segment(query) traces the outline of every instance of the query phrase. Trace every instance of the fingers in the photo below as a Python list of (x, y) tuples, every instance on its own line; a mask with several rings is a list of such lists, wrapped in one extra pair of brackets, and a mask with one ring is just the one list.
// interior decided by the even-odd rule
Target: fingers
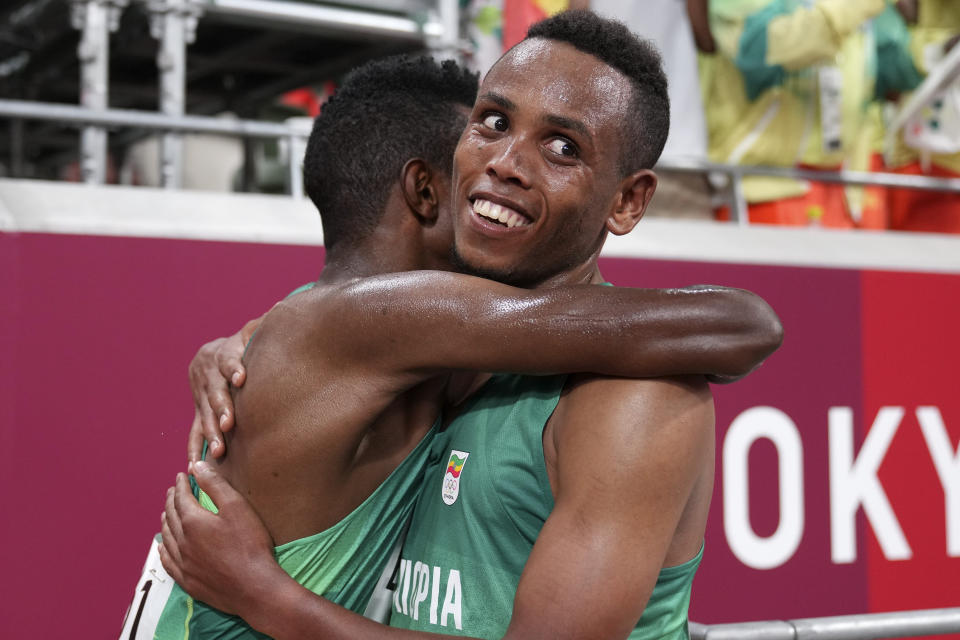
[[(212, 458), (221, 458), (226, 452), (221, 426), (224, 422), (224, 417), (221, 415), (219, 422), (215, 417), (217, 409), (214, 406), (213, 396), (210, 396), (210, 402), (200, 419), (201, 440), (205, 439), (208, 443), (208, 452)], [(193, 461), (199, 460), (201, 456), (197, 456)], [(193, 437), (193, 431), (191, 431), (191, 437)]]
[(190, 384), (195, 406), (195, 416), (188, 440), (188, 461), (200, 459), (204, 438), (209, 444), (209, 454), (216, 459), (225, 453), (222, 434), (219, 424), (220, 419), (216, 409), (211, 406), (211, 398), (229, 396), (227, 382), (218, 372), (216, 360), (216, 354), (218, 350), (227, 339), (220, 338), (202, 346), (192, 360), (188, 369)]
[(221, 376), (236, 387), (244, 385), (246, 372), (242, 360), (246, 342), (242, 332), (232, 336), (223, 342), (216, 351), (216, 363)]
[(172, 557), (165, 542), (162, 542), (158, 545), (158, 549), (161, 562), (168, 575), (176, 582), (182, 586), (185, 582), (181, 571), (180, 564), (176, 559)]
[[(202, 426), (202, 422), (199, 409), (195, 414), (188, 437), (188, 463), (196, 461), (201, 459), (204, 439), (204, 434)], [(213, 454), (213, 450), (211, 446), (211, 454)]]
[[(208, 513), (200, 504), (194, 494), (187, 475), (181, 472), (177, 474), (172, 496), (168, 496), (168, 504), (167, 511), (173, 512), (168, 520), (172, 518), (171, 526), (178, 535), (182, 535), (184, 528), (184, 521), (199, 514)], [(191, 467), (200, 463), (202, 462), (192, 463)]]
[(209, 377), (209, 370), (216, 370), (216, 356), (217, 350), (228, 338), (219, 338), (201, 346), (191, 361), (188, 368), (188, 377), (196, 405), (201, 404), (200, 400), (206, 391), (206, 382)]
[[(168, 490), (163, 519), (163, 524), (168, 528), (173, 537), (173, 543), (178, 547), (183, 537), (183, 530), (180, 507), (177, 503), (176, 493), (178, 488), (172, 487)], [(178, 474), (177, 480), (178, 484), (183, 474)]]
[[(222, 444), (222, 433), (233, 427), (234, 423), (233, 417), (234, 413), (233, 401), (228, 388), (222, 378), (218, 376), (216, 385), (211, 384), (208, 400), (210, 413), (209, 428), (206, 423), (204, 427), (212, 446), (211, 436), (215, 438), (218, 444)], [(216, 421), (213, 420), (216, 415)]]
[(225, 376), (229, 375), (230, 383), (235, 387), (242, 387), (245, 382), (246, 376), (246, 370), (240, 358), (228, 358), (223, 361), (222, 370), (227, 370), (224, 374)]
[[(176, 565), (176, 571), (179, 572), (182, 561), (179, 545), (180, 538), (182, 535), (182, 529), (180, 525), (179, 519), (175, 511), (173, 501), (173, 488), (171, 487), (168, 491), (164, 510), (161, 516), (161, 533), (162, 545), (168, 558), (171, 563)], [(174, 572), (168, 566), (168, 562), (163, 562), (164, 566), (172, 576)], [(163, 554), (161, 558), (163, 561)]]
[(212, 465), (203, 461), (198, 461), (191, 466), (191, 471), (194, 478), (198, 485), (211, 499), (221, 510), (225, 504), (233, 501), (238, 494), (234, 488), (218, 473), (214, 469)]

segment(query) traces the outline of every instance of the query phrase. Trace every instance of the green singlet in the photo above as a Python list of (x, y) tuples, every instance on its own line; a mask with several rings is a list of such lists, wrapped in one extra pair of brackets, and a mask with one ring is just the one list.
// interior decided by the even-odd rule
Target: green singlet
[[(536, 539), (554, 504), (544, 459), (542, 440), (544, 426), (556, 407), (567, 376), (542, 376), (496, 375), (470, 401), (469, 406), (434, 441), (424, 487), (403, 547), (390, 626), (456, 635), (495, 639), (503, 637), (510, 620), (519, 578)], [(702, 551), (687, 563), (662, 570), (647, 606), (630, 638), (645, 640), (687, 639), (687, 615), (692, 579), (702, 556)]]
[[(317, 594), (360, 614), (364, 614), (382, 573), (407, 523), (422, 486), (424, 471), (438, 427), (439, 420), (409, 455), (365, 501), (341, 521), (320, 533), (275, 547), (275, 555), (279, 565), (300, 584)], [(251, 629), (241, 618), (224, 613), (190, 597), (178, 586), (174, 586), (157, 626), (155, 640), (167, 640), (197, 638), (216, 638), (220, 640), (261, 639), (268, 637)], [(214, 512), (218, 511), (206, 493), (199, 492), (201, 505)]]

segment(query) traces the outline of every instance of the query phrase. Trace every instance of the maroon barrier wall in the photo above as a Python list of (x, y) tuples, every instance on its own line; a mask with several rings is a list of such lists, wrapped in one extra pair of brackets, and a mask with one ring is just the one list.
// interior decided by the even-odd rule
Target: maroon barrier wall
[(187, 364), (200, 343), (234, 331), (298, 285), (315, 278), (320, 271), (322, 248), (154, 239), (30, 234), (0, 234), (0, 298), (4, 307), (0, 317), (0, 404), (4, 422), (0, 434), (0, 476), (3, 518), (0, 539), (6, 596), (0, 600), (0, 638), (116, 638), (153, 533), (158, 531), (165, 490), (186, 463), (185, 437), (193, 414), (186, 373)]
[[(960, 536), (960, 404), (952, 374), (960, 349), (953, 335), (960, 326), (960, 276), (619, 259), (603, 260), (607, 278), (622, 285), (669, 286), (708, 282), (750, 288), (765, 297), (782, 316), (787, 336), (782, 350), (745, 381), (717, 388), (717, 479), (704, 560), (695, 588), (691, 617), (703, 623), (960, 605), (960, 549), (947, 544)], [(0, 475), (3, 515), (0, 542), (7, 594), (0, 605), (0, 637), (110, 637), (117, 634), (152, 533), (158, 530), (164, 492), (185, 462), (185, 437), (193, 414), (185, 367), (200, 343), (232, 331), (318, 272), (323, 249), (312, 247), (134, 238), (0, 233), (0, 418)], [(743, 500), (727, 499), (724, 487), (745, 491)], [(853, 434), (853, 450), (845, 459), (842, 444)]]

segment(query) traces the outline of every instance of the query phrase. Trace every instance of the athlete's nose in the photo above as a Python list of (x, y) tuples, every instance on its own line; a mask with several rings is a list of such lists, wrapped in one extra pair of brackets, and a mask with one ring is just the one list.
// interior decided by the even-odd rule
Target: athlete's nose
[(495, 151), (488, 159), (486, 167), (486, 173), (491, 176), (527, 189), (530, 185), (528, 172), (529, 160), (525, 156), (526, 151), (524, 141), (516, 138), (501, 140)]

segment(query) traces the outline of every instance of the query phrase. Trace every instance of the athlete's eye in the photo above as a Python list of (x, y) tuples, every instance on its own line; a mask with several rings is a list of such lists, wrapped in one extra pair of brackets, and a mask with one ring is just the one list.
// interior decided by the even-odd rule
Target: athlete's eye
[(508, 125), (507, 120), (502, 114), (496, 113), (488, 113), (483, 117), (482, 124), (486, 127), (498, 131), (505, 131)]
[(578, 148), (571, 141), (564, 138), (555, 138), (546, 143), (546, 148), (555, 154), (567, 157), (574, 158), (578, 156), (579, 152)]

